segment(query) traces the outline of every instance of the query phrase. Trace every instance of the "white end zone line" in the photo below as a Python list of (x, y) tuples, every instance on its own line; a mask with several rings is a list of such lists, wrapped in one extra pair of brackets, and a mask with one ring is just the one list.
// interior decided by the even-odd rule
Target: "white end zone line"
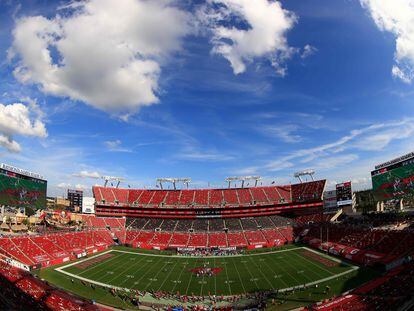
[[(307, 247), (299, 247), (286, 250), (275, 251), (267, 253), (256, 254), (252, 254), (249, 256), (257, 255), (261, 255), (291, 251), (292, 250), (305, 249), (328, 259), (345, 265), (351, 268), (350, 269), (341, 273), (337, 274), (321, 279), (301, 285), (296, 286), (282, 289), (278, 289), (278, 292), (284, 292), (302, 288), (314, 285), (328, 281), (337, 278), (355, 271), (359, 269), (359, 267), (348, 263), (337, 258), (331, 257), (325, 254), (318, 252)], [(193, 258), (197, 257), (174, 256), (149, 254), (143, 254), (135, 252), (131, 252), (119, 250), (109, 250), (102, 253), (69, 264), (55, 269), (54, 270), (71, 277), (93, 284), (112, 289), (120, 290), (130, 292), (130, 289), (121, 287), (119, 287), (96, 281), (73, 274), (62, 270), (67, 268), (89, 260), (103, 255), (108, 253), (115, 252), (128, 253), (136, 255), (155, 256), (160, 257), (164, 257)], [(211, 256), (211, 258), (226, 258), (226, 256)], [(246, 255), (236, 255), (234, 256), (227, 256), (230, 257), (242, 257)]]

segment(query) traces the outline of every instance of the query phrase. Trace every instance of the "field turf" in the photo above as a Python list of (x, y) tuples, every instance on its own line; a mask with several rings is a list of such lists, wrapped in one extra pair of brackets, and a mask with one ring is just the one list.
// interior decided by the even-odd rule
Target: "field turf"
[[(149, 254), (133, 252), (121, 249), (116, 249), (58, 268), (58, 272), (75, 279), (99, 285), (141, 290), (178, 292), (189, 295), (193, 294), (199, 296), (211, 294), (229, 295), (266, 290), (279, 290), (311, 283), (333, 280), (349, 271), (354, 273), (355, 267), (331, 259), (322, 254), (309, 254), (308, 250), (298, 247), (293, 247), (287, 249), (266, 253), (254, 253), (241, 256), (199, 258)], [(211, 276), (197, 277), (192, 270), (204, 267), (214, 268), (215, 274)], [(100, 256), (105, 256), (102, 261)]]

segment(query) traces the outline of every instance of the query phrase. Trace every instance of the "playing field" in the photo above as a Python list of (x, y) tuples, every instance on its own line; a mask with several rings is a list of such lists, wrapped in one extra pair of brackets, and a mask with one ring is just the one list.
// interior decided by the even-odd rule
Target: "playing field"
[(267, 253), (260, 253), (228, 257), (215, 257), (197, 258), (140, 253), (121, 250), (111, 250), (89, 258), (57, 268), (56, 271), (77, 279), (90, 283), (103, 286), (129, 289), (177, 292), (181, 294), (196, 295), (220, 294), (227, 295), (273, 289), (281, 290), (306, 284), (313, 284), (329, 280), (351, 272), (358, 268), (300, 246), (288, 249), (275, 251)]

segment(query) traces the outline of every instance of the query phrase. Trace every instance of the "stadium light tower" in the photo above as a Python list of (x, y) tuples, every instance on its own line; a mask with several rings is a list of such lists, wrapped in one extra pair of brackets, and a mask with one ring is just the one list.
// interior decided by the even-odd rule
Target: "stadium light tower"
[(315, 172), (313, 169), (306, 169), (308, 170), (299, 171), (294, 174), (294, 177), (300, 179), (298, 180), (302, 183), (303, 181), (301, 177), (304, 176), (310, 176), (311, 180), (314, 181), (313, 174), (314, 176)]
[(255, 182), (255, 187), (256, 187), (259, 180), (261, 180), (261, 177), (259, 176), (242, 176), (238, 177), (228, 177), (224, 180), (227, 182), (228, 182), (228, 188), (232, 187), (231, 186), (231, 182), (234, 181), (241, 181), (242, 183), (242, 188), (244, 188), (244, 182), (248, 180), (254, 180)]
[(163, 182), (167, 182), (172, 183), (174, 190), (176, 190), (176, 184), (177, 182), (181, 182), (186, 185), (187, 190), (188, 188), (188, 186), (191, 181), (191, 178), (157, 178), (156, 182), (159, 183), (161, 189), (163, 189), (163, 185), (162, 184)]
[(121, 177), (107, 176), (101, 176), (101, 178), (105, 181), (104, 186), (105, 187), (106, 187), (109, 181), (115, 181), (116, 183), (116, 188), (118, 188), (121, 181), (125, 181), (125, 179)]

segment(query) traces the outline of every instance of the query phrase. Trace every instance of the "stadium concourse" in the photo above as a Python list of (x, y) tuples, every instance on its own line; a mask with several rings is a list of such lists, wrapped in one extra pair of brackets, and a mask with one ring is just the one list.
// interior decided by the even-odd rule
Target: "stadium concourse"
[[(35, 275), (59, 265), (59, 271), (81, 260), (83, 269), (118, 258), (111, 253), (113, 246), (121, 245), (154, 251), (167, 250), (183, 251), (187, 255), (202, 256), (217, 254), (237, 258), (243, 250), (272, 248), (272, 252), (263, 252), (278, 254), (276, 248), (296, 242), (297, 247), (282, 250), (293, 254), (306, 245), (325, 253), (305, 251), (305, 261), (330, 275), (326, 280), (338, 280), (340, 275), (355, 271), (351, 269), (336, 275), (330, 270), (339, 261), (344, 268), (353, 265), (373, 267), (380, 276), (358, 284), (341, 296), (342, 290), (335, 295), (327, 289), (320, 295), (324, 301), (309, 305), (309, 298), (294, 306), (305, 306), (305, 310), (393, 310), (401, 306), (411, 306), (414, 302), (410, 291), (414, 283), (414, 269), (411, 259), (414, 254), (414, 217), (409, 214), (386, 214), (370, 215), (357, 218), (322, 212), (322, 193), (326, 185), (324, 180), (298, 185), (226, 189), (182, 190), (148, 190), (93, 187), (97, 202), (97, 215), (81, 215), (81, 224), (73, 230), (44, 230), (37, 234), (8, 236), (4, 234), (0, 239), (0, 252), (1, 256), (0, 279), (3, 291), (0, 295), (0, 308), (14, 310), (106, 310), (105, 306), (91, 301), (87, 288), (95, 290), (95, 286), (101, 287), (107, 297), (122, 297), (123, 303), (130, 302), (129, 307), (168, 308), (163, 302), (168, 297), (168, 305), (185, 306), (184, 301), (189, 309), (210, 309), (214, 305), (204, 305), (203, 301), (214, 300), (215, 309), (233, 309), (241, 298), (255, 301), (250, 307), (287, 309), (283, 304), (289, 294), (295, 295), (295, 291), (309, 291), (322, 281), (309, 282), (298, 283), (291, 289), (276, 290), (271, 288), (257, 292), (220, 297), (208, 292), (208, 296), (183, 295), (176, 293), (136, 291), (126, 294), (107, 289), (105, 284), (82, 278), (77, 292), (85, 298), (76, 296), (54, 286), (61, 286), (60, 279), (48, 278), (48, 283)], [(212, 276), (217, 271), (205, 266), (197, 268), (198, 273), (207, 273)], [(67, 279), (64, 288), (74, 290), (78, 283), (72, 279)], [(135, 254), (124, 250), (117, 250), (131, 256)], [(150, 303), (143, 298), (148, 296), (152, 299)], [(148, 256), (158, 256), (153, 252)], [(220, 305), (220, 300), (227, 304)]]

